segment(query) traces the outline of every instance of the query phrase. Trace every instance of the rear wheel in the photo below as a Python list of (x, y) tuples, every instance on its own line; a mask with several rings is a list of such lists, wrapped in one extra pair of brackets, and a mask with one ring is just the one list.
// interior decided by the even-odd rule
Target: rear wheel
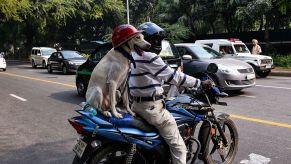
[(47, 67), (46, 62), (44, 60), (42, 63), (42, 67), (45, 68)]
[(32, 68), (36, 68), (37, 66), (34, 61), (33, 59), (31, 63), (32, 64)]
[(87, 86), (84, 80), (82, 79), (78, 79), (76, 85), (78, 94), (83, 97), (85, 96), (87, 90)]
[[(119, 144), (115, 144), (113, 145), (109, 145), (99, 150), (95, 155), (90, 162), (90, 164), (116, 164), (125, 163), (129, 147), (125, 145)], [(131, 163), (134, 164), (146, 164), (153, 163), (153, 162), (148, 160), (146, 157), (142, 156), (143, 154), (137, 151), (134, 155)]]
[(209, 144), (208, 154), (205, 159), (203, 159), (205, 163), (209, 164), (218, 163), (228, 164), (232, 164), (236, 155), (238, 148), (238, 134), (237, 129), (234, 123), (231, 119), (227, 118), (225, 118), (219, 121), (219, 122), (226, 137), (228, 142), (227, 146), (224, 145), (222, 141), (222, 137), (219, 133), (217, 129), (216, 130), (215, 134), (211, 136), (211, 138)]
[(4, 68), (3, 71), (6, 71), (6, 68)]

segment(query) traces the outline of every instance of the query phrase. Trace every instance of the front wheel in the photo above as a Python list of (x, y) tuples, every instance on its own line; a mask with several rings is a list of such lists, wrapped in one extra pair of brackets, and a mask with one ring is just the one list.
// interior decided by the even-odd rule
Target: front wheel
[(64, 75), (68, 74), (68, 69), (65, 65), (62, 67), (62, 71)]
[(263, 72), (259, 72), (257, 73), (259, 77), (263, 78), (267, 77), (270, 73), (272, 71), (268, 70), (270, 71)]
[[(238, 150), (238, 134), (237, 129), (234, 123), (231, 119), (227, 118), (224, 118), (218, 121), (226, 138), (228, 142), (227, 146), (223, 144), (223, 142), (222, 137), (216, 127), (215, 131), (211, 130), (210, 139), (208, 143), (209, 143), (207, 150), (207, 154), (204, 159), (203, 158), (204, 163), (211, 164), (221, 163), (226, 164), (232, 164)], [(206, 136), (202, 136), (207, 138), (207, 135), (210, 135), (206, 133)]]

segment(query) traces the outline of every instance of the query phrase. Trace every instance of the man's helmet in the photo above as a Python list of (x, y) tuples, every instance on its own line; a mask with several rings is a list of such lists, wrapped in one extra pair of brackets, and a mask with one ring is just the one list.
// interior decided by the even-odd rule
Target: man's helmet
[(127, 41), (136, 35), (142, 32), (140, 31), (138, 31), (134, 26), (127, 24), (122, 24), (124, 25), (120, 25), (115, 28), (113, 32), (112, 39), (112, 44), (114, 48), (118, 48), (116, 47), (120, 46)]
[(158, 54), (160, 53), (162, 49), (161, 45), (161, 41), (166, 38), (166, 32), (160, 27), (154, 23), (150, 22), (146, 22), (142, 24), (138, 27), (138, 30), (142, 31), (143, 36), (144, 34), (144, 39), (150, 43), (151, 44), (150, 51), (155, 53)]

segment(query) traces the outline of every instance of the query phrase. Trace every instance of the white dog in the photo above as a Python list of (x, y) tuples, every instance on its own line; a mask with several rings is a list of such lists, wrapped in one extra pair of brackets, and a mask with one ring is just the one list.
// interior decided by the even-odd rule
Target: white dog
[[(129, 106), (128, 95), (127, 79), (131, 61), (126, 57), (119, 51), (113, 48), (102, 58), (102, 59), (97, 65), (94, 69), (91, 76), (86, 94), (86, 99), (89, 104), (95, 107), (98, 111), (102, 112), (106, 116), (110, 117), (113, 116), (118, 118), (122, 118), (122, 114), (119, 113), (116, 109), (117, 97), (122, 97), (123, 101), (123, 104), (128, 112), (133, 115), (135, 115), (131, 110)], [(119, 47), (131, 57), (131, 52), (134, 51), (139, 54), (143, 54), (142, 50), (150, 48), (150, 44), (146, 41), (141, 33), (137, 33), (136, 35), (132, 37), (120, 46)], [(120, 88), (120, 92), (116, 90)]]

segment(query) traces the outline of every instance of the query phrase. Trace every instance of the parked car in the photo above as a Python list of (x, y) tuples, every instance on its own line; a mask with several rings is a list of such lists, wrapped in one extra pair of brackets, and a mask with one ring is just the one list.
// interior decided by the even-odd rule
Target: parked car
[(273, 66), (273, 61), (271, 57), (270, 56), (260, 55), (252, 55), (246, 45), (241, 41), (238, 39), (232, 38), (230, 39), (220, 39), (200, 40), (196, 40), (195, 44), (196, 43), (207, 45), (211, 47), (213, 49), (223, 54), (225, 58), (232, 58), (240, 60), (246, 62), (252, 66), (258, 76), (263, 77), (265, 77), (269, 75)]
[(80, 53), (76, 51), (64, 50), (62, 51), (58, 51), (53, 53), (48, 59), (48, 64), (47, 69), (48, 73), (52, 73), (54, 69), (55, 70), (61, 71), (64, 73), (62, 74), (67, 74), (70, 72), (76, 72), (76, 71), (80, 65), (84, 63), (86, 60)]
[(4, 57), (4, 53), (1, 53), (0, 56), (0, 69), (3, 69), (1, 70), (6, 71), (6, 67), (7, 67), (5, 58)]
[(57, 50), (53, 48), (47, 47), (33, 47), (31, 52), (30, 59), (32, 67), (35, 68), (39, 65), (43, 67), (44, 68), (46, 68), (47, 67), (48, 59), (52, 53), (56, 52)]
[[(78, 93), (80, 96), (84, 96), (86, 93), (91, 74), (93, 70), (98, 63), (107, 53), (112, 47), (112, 43), (106, 42), (108, 43), (102, 43), (98, 45), (96, 49), (92, 52), (90, 56), (85, 63), (80, 66), (77, 70), (76, 77), (76, 85)], [(172, 44), (168, 41), (164, 40), (162, 43), (162, 50), (160, 54), (159, 54), (162, 58), (167, 64), (174, 69), (178, 69), (181, 65), (181, 59), (174, 45)], [(164, 89), (167, 90), (167, 88)]]
[(181, 44), (175, 44), (182, 58), (184, 70), (184, 73), (194, 76), (197, 76), (197, 72), (198, 73), (205, 70), (209, 63), (215, 63), (218, 67), (218, 71), (214, 74), (209, 75), (211, 81), (221, 88), (223, 90), (241, 90), (250, 87), (255, 86), (255, 74), (252, 66), (244, 62), (234, 59), (228, 59), (222, 58), (223, 55), (212, 49), (209, 46), (190, 43), (183, 43)]

